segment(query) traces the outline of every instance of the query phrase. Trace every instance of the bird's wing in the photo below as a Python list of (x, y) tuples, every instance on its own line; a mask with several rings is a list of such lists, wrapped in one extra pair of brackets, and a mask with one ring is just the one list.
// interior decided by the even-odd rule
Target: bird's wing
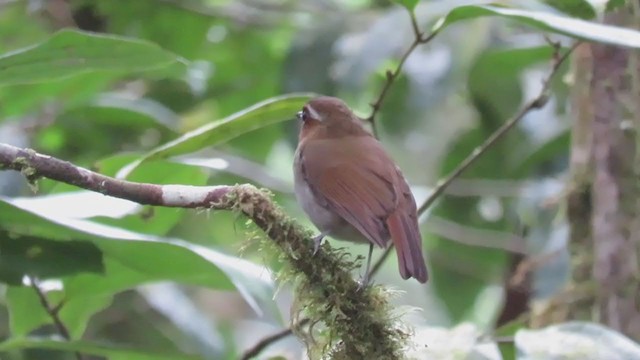
[(386, 246), (389, 235), (385, 222), (388, 216), (396, 209), (398, 200), (394, 184), (397, 171), (394, 165), (377, 141), (364, 137), (349, 137), (336, 140), (332, 139), (315, 140), (304, 145), (302, 156), (303, 173), (309, 186), (318, 200), (336, 213), (357, 229), (373, 243), (382, 247)]
[(317, 200), (322, 204), (339, 215), (357, 229), (373, 243), (384, 248), (389, 237), (393, 240), (399, 260), (400, 272), (403, 278), (414, 277), (421, 283), (427, 282), (428, 275), (422, 251), (422, 241), (417, 221), (416, 204), (409, 187), (399, 170), (377, 141), (367, 137), (346, 137), (348, 138), (315, 140), (307, 143), (302, 147), (301, 162), (303, 175)]

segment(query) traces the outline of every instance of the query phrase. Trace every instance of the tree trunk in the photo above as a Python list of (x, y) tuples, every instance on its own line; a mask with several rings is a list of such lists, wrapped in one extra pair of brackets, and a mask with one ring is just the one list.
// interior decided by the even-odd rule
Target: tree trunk
[[(567, 319), (590, 319), (602, 323), (635, 339), (640, 340), (640, 273), (638, 262), (640, 251), (640, 229), (638, 216), (640, 212), (640, 159), (638, 142), (640, 129), (640, 63), (637, 51), (601, 44), (584, 44), (578, 50), (574, 61), (577, 82), (574, 87), (573, 102), (576, 115), (572, 134), (571, 181), (568, 211), (571, 233), (571, 241), (574, 250), (573, 290), (579, 293), (578, 299), (587, 300), (568, 305)], [(630, 27), (637, 27), (633, 12), (629, 8), (605, 15), (604, 23)]]

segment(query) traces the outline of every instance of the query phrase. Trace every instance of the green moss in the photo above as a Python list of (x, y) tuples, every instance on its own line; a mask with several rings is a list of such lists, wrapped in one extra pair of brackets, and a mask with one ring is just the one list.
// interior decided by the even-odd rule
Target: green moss
[(271, 194), (249, 185), (239, 185), (232, 188), (227, 197), (217, 206), (241, 212), (250, 218), (268, 236), (270, 245), (262, 245), (273, 250), (274, 256), (286, 265), (276, 276), (279, 282), (293, 283), (296, 294), (293, 313), (294, 319), (310, 318), (310, 323), (306, 330), (294, 329), (307, 345), (312, 358), (345, 359), (369, 358), (382, 359), (402, 359), (402, 350), (410, 334), (392, 317), (388, 299), (388, 294), (384, 288), (378, 286), (361, 289), (350, 273), (361, 266), (361, 258), (355, 259), (342, 249), (334, 249), (325, 242), (318, 253), (313, 254), (313, 233), (302, 227), (284, 213), (271, 199)]
[(23, 157), (17, 157), (12, 164), (12, 168), (16, 168), (20, 170), (20, 171), (26, 179), (31, 190), (35, 193), (38, 191), (38, 186), (37, 181), (40, 177), (37, 172), (37, 171), (30, 163), (27, 158)]

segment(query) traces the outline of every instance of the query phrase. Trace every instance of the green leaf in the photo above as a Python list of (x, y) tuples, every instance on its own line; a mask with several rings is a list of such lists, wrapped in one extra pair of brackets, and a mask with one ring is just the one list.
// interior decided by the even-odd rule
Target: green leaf
[[(15, 234), (45, 237), (62, 241), (78, 240), (91, 242), (103, 252), (107, 277), (104, 281), (113, 281), (109, 289), (121, 289), (152, 281), (167, 280), (225, 290), (237, 289), (256, 312), (261, 313), (260, 304), (272, 303), (271, 298), (273, 294), (272, 282), (264, 277), (264, 273), (261, 268), (245, 260), (224, 254), (207, 247), (196, 245), (180, 239), (170, 239), (141, 234), (84, 220), (59, 217), (50, 213), (40, 213), (35, 209), (29, 209), (27, 205), (17, 203), (9, 199), (0, 199), (0, 226)], [(115, 266), (128, 276), (112, 277), (112, 266)], [(86, 274), (81, 278), (94, 280), (100, 276)], [(78, 287), (80, 293), (87, 291)]]
[(9, 286), (5, 294), (9, 316), (9, 328), (12, 336), (17, 337), (27, 336), (30, 332), (44, 324), (51, 321), (51, 319), (42, 306), (39, 299), (35, 293), (35, 290), (30, 287), (19, 287)]
[(587, 20), (592, 19), (596, 17), (596, 12), (594, 8), (589, 1), (583, 0), (545, 0), (544, 2), (565, 13), (575, 17)]
[(79, 74), (96, 71), (104, 71), (128, 73), (133, 72), (159, 71), (177, 65), (184, 66), (186, 61), (154, 44), (144, 41), (109, 35), (97, 34), (81, 31), (64, 29), (56, 33), (40, 44), (13, 52), (0, 57), (0, 85), (36, 83), (63, 79)]
[(438, 21), (433, 27), (433, 31), (440, 31), (445, 27), (459, 21), (488, 16), (498, 16), (508, 18), (544, 31), (548, 31), (580, 39), (633, 48), (640, 48), (640, 32), (631, 29), (605, 25), (545, 12), (524, 10), (487, 5), (470, 5), (456, 8)]
[(187, 133), (176, 139), (152, 150), (136, 161), (124, 167), (118, 174), (118, 178), (124, 178), (143, 162), (155, 159), (160, 159), (192, 152), (227, 141), (245, 133), (270, 125), (295, 118), (295, 113), (314, 95), (307, 93), (294, 93), (268, 99), (227, 117), (205, 125)]
[(74, 240), (63, 242), (53, 241), (39, 237), (15, 235), (2, 231), (0, 226), (0, 281), (17, 286), (21, 285), (23, 277), (27, 275), (42, 279), (47, 279), (73, 275), (79, 272), (87, 272), (104, 273), (104, 268), (101, 251), (94, 245), (87, 242)]
[(411, 12), (413, 12), (419, 1), (420, 0), (394, 0), (398, 3), (406, 8)]
[(0, 87), (0, 118), (8, 118), (14, 116), (18, 117), (31, 112), (48, 100), (53, 98), (69, 107), (85, 102), (111, 83), (117, 74), (102, 72), (91, 72), (56, 81), (33, 84), (19, 84)]
[(179, 122), (179, 118), (174, 112), (167, 108), (162, 104), (150, 99), (145, 98), (137, 99), (129, 99), (117, 94), (101, 94), (97, 96), (88, 104), (70, 109), (64, 116), (70, 118), (76, 122), (82, 121), (87, 122), (92, 126), (97, 123), (99, 125), (107, 125), (113, 127), (140, 129), (146, 130), (154, 128), (173, 130)]
[(525, 177), (529, 176), (540, 166), (546, 162), (551, 162), (569, 152), (571, 140), (570, 133), (569, 131), (562, 131), (540, 144), (531, 149), (515, 168), (513, 174), (519, 177)]
[(78, 352), (91, 355), (108, 357), (111, 360), (184, 360), (189, 360), (200, 359), (200, 357), (181, 353), (164, 351), (160, 352), (153, 352), (129, 348), (113, 344), (109, 344), (75, 340), (76, 341), (66, 341), (43, 337), (27, 337), (23, 338), (13, 338), (0, 343), (0, 352), (23, 349), (35, 349), (33, 348), (56, 350), (72, 352)]
[[(526, 328), (526, 322), (522, 318), (518, 318), (503, 325), (495, 330), (493, 336), (497, 338), (498, 337), (513, 337), (517, 331), (521, 329)], [(503, 359), (506, 360), (516, 359), (516, 354), (515, 343), (508, 341), (498, 342), (498, 346)]]
[[(110, 20), (106, 24), (109, 33), (121, 34), (151, 41), (160, 45), (164, 48), (189, 59), (194, 59), (202, 55), (202, 49), (208, 45), (207, 34), (213, 24), (219, 21), (218, 17), (192, 9), (190, 5), (176, 7), (176, 3), (152, 0), (111, 0), (107, 1), (90, 2), (92, 7), (101, 15)], [(181, 30), (178, 32), (169, 30), (172, 28)]]
[(522, 100), (522, 94), (520, 88), (520, 79), (519, 75), (523, 69), (535, 64), (547, 61), (551, 58), (553, 51), (550, 46), (539, 46), (541, 47), (520, 48), (492, 49), (484, 52), (477, 57), (469, 72), (468, 81), (468, 89), (477, 108), (481, 102), (484, 107), (491, 108), (496, 118), (506, 119), (517, 110)]

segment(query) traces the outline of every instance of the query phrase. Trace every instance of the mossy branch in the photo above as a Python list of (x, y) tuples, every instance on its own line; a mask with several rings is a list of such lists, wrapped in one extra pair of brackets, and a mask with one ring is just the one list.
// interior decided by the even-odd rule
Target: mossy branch
[(398, 328), (392, 318), (386, 297), (378, 287), (359, 288), (359, 284), (352, 278), (351, 271), (357, 265), (342, 251), (333, 249), (326, 242), (319, 253), (314, 255), (310, 232), (287, 216), (266, 191), (262, 191), (251, 185), (197, 187), (185, 185), (162, 185), (131, 182), (102, 175), (55, 158), (39, 154), (29, 149), (22, 149), (0, 143), (0, 169), (18, 171), (29, 175), (29, 181), (43, 177), (73, 185), (85, 189), (147, 205), (189, 208), (207, 208), (240, 212), (252, 220), (270, 239), (288, 264), (296, 279), (299, 307), (310, 319), (312, 324), (324, 323), (331, 334), (325, 355), (338, 359), (400, 359), (407, 334)]

